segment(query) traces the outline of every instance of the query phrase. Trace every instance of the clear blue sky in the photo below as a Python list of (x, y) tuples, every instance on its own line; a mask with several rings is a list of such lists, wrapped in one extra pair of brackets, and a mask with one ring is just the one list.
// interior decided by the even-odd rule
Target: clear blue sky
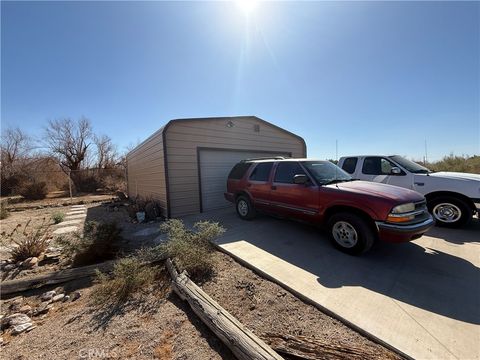
[(436, 159), (451, 152), (458, 154), (480, 154), (480, 2), (302, 2), (260, 2), (248, 16), (233, 2), (40, 2), (1, 2), (1, 91), (1, 126), (18, 125), (34, 135), (39, 134), (48, 119), (85, 116), (91, 119), (96, 131), (110, 135), (120, 148), (144, 139), (171, 118), (243, 115), (255, 115), (305, 137), (311, 157), (335, 158), (335, 140), (339, 139), (339, 156), (355, 153), (397, 153), (420, 159), (424, 153), (424, 138), (428, 143), (429, 158)]

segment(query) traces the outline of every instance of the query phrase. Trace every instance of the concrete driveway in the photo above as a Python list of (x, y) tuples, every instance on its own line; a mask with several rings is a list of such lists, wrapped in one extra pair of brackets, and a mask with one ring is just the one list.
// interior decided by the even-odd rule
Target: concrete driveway
[(368, 253), (358, 257), (345, 255), (332, 247), (326, 235), (314, 227), (290, 221), (261, 216), (251, 221), (239, 220), (232, 208), (184, 218), (188, 224), (201, 219), (217, 220), (227, 228), (227, 232), (218, 242), (226, 251), (312, 302), (410, 356), (417, 359), (480, 359), (480, 223), (477, 219), (466, 229), (457, 230), (434, 228), (425, 236), (413, 242), (399, 245), (379, 243)]

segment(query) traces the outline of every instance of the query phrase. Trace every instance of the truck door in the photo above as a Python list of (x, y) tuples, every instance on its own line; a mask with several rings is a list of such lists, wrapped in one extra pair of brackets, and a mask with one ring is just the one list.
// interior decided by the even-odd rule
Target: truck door
[[(396, 164), (390, 160), (384, 157), (365, 157), (363, 163), (361, 170), (362, 174), (361, 178), (366, 180), (371, 181), (393, 185), (411, 189), (411, 184), (410, 177)], [(400, 169), (400, 173), (394, 173), (391, 169), (396, 168)]]

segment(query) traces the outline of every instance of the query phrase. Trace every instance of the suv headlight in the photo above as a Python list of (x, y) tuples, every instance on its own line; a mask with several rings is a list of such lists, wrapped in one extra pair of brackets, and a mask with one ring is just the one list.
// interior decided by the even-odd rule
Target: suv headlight
[(387, 218), (387, 221), (392, 222), (398, 223), (407, 222), (412, 220), (415, 218), (415, 214), (413, 213), (415, 210), (415, 204), (413, 203), (407, 203), (405, 204), (399, 205), (393, 208)]
[(415, 204), (413, 203), (408, 203), (400, 205), (399, 205), (393, 208), (391, 212), (393, 214), (400, 214), (414, 211), (415, 209)]

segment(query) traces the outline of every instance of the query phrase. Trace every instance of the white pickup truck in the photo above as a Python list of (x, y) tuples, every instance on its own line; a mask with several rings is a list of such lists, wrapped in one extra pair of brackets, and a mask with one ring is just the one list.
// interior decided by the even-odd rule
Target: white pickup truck
[(422, 194), (426, 197), (429, 210), (435, 218), (437, 225), (452, 227), (460, 227), (467, 224), (476, 213), (480, 214), (480, 175), (476, 174), (453, 172), (434, 172), (416, 163), (397, 155), (389, 156), (372, 155), (374, 156), (350, 156), (341, 158), (338, 165), (355, 179), (371, 181), (394, 185), (414, 190)]

